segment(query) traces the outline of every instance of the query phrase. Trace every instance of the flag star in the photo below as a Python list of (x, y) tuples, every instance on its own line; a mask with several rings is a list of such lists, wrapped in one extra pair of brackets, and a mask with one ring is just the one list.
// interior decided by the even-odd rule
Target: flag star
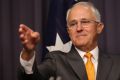
[(57, 33), (55, 45), (53, 46), (47, 46), (47, 48), (49, 51), (49, 52), (58, 50), (64, 52), (69, 52), (71, 48), (72, 44), (72, 42), (70, 41), (64, 44), (61, 39), (58, 33)]

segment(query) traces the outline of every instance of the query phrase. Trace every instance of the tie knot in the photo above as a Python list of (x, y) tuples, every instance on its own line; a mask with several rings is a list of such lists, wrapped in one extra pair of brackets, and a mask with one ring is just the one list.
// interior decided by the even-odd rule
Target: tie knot
[(89, 59), (91, 59), (92, 55), (90, 52), (88, 52), (85, 54), (85, 58), (86, 57)]

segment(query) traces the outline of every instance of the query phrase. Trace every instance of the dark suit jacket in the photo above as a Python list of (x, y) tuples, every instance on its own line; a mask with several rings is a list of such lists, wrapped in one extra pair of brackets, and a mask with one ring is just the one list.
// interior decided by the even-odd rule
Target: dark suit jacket
[[(37, 68), (36, 66), (36, 62), (34, 65), (33, 69), (34, 73), (30, 75), (25, 74), (25, 73), (24, 69), (20, 66), (18, 69), (18, 76), (19, 80), (49, 80), (49, 79), (51, 76), (55, 78), (60, 78), (57, 80), (87, 80), (87, 76), (84, 63), (82, 59), (78, 53), (73, 46), (71, 50), (68, 54), (67, 52), (67, 54), (63, 52), (57, 51), (52, 52), (48, 54), (47, 55), (43, 63), (41, 63)], [(120, 80), (120, 58), (119, 56), (104, 55), (107, 53), (103, 53), (100, 49), (99, 55), (100, 53), (99, 57), (98, 66), (97, 75), (97, 79), (95, 80)]]

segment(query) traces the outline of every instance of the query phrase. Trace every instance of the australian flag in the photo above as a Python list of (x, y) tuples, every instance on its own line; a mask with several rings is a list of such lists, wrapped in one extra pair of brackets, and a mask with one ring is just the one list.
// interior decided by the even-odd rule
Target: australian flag
[(43, 50), (44, 54), (48, 51), (60, 50), (64, 52), (68, 52), (70, 50), (71, 44), (67, 31), (66, 18), (66, 13), (68, 9), (69, 8), (74, 4), (79, 1), (77, 0), (50, 0), (50, 4), (49, 8), (48, 17), (47, 26), (45, 27), (43, 27), (43, 42), (44, 48), (47, 48)]

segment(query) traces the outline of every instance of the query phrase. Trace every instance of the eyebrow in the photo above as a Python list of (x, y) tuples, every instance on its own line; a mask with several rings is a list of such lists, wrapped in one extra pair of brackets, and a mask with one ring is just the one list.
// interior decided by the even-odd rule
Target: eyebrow
[[(69, 23), (78, 21), (74, 19), (68, 22)], [(83, 20), (90, 20), (92, 19), (82, 18), (80, 19)]]
[(74, 19), (69, 21), (68, 20), (68, 24), (78, 21)]

